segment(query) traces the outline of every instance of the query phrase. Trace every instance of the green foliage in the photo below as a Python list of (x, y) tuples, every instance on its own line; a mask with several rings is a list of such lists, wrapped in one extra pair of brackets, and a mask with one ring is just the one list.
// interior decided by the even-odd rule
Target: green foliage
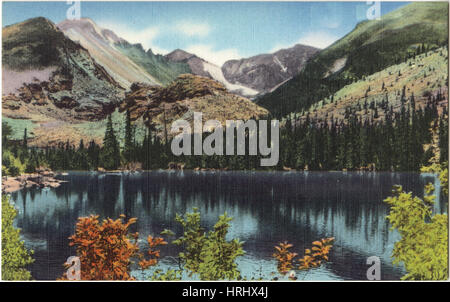
[(13, 177), (21, 175), (20, 174), (20, 170), (16, 166), (12, 166), (6, 171), (8, 171), (7, 175), (13, 176)]
[[(321, 120), (313, 119), (307, 114), (303, 116), (292, 114), (282, 121), (280, 132), (280, 153), (278, 165), (274, 167), (260, 167), (261, 156), (249, 156), (248, 138), (245, 147), (245, 155), (218, 156), (196, 155), (182, 155), (175, 158), (170, 149), (171, 139), (166, 142), (149, 129), (141, 142), (136, 142), (136, 124), (132, 124), (128, 114), (123, 124), (124, 134), (116, 135), (117, 123), (113, 124), (112, 118), (108, 116), (103, 149), (92, 140), (85, 148), (83, 141), (76, 147), (68, 142), (38, 150), (31, 148), (26, 149), (19, 143), (12, 143), (4, 153), (3, 164), (8, 172), (13, 165), (19, 169), (11, 168), (13, 172), (21, 173), (31, 171), (40, 166), (48, 166), (55, 170), (96, 170), (99, 166), (110, 170), (119, 168), (122, 157), (125, 164), (132, 162), (142, 163), (142, 169), (166, 169), (170, 162), (182, 164), (186, 169), (218, 169), (241, 170), (278, 169), (288, 168), (314, 170), (365, 170), (388, 171), (418, 171), (421, 166), (428, 163), (435, 152), (434, 148), (439, 148), (442, 162), (446, 150), (443, 146), (442, 139), (448, 119), (447, 111), (443, 110), (439, 116), (439, 105), (445, 97), (440, 93), (430, 96), (425, 107), (412, 111), (409, 104), (403, 104), (398, 113), (382, 102), (379, 110), (384, 110), (384, 119), (375, 121), (371, 119), (364, 120), (357, 118), (352, 109), (348, 110), (346, 121), (337, 120), (331, 116)], [(440, 140), (439, 147), (435, 144), (425, 150), (424, 146), (432, 143), (432, 133), (429, 129), (431, 124), (435, 125), (432, 129), (439, 129)], [(124, 148), (121, 155), (117, 136), (122, 138)], [(202, 133), (204, 138), (210, 133)]]
[(3, 171), (6, 173), (3, 175), (14, 176), (12, 177), (17, 176), (24, 172), (26, 168), (26, 164), (22, 163), (18, 155), (24, 151), (22, 150), (17, 150), (17, 154), (18, 156), (14, 156), (13, 152), (7, 149), (6, 150), (4, 149), (2, 153), (2, 167), (4, 167)]
[(2, 121), (2, 143), (3, 149), (7, 144), (8, 140), (10, 136), (13, 132), (12, 128), (8, 123), (3, 120)]
[(119, 144), (116, 137), (112, 123), (111, 115), (109, 115), (104, 139), (103, 146), (100, 153), (100, 159), (101, 163), (105, 169), (111, 170), (119, 168), (120, 163), (120, 153)]
[(285, 121), (285, 127), (280, 130), (280, 165), (297, 169), (320, 170), (359, 170), (357, 169), (384, 171), (418, 171), (421, 166), (428, 162), (430, 154), (425, 152), (423, 145), (431, 143), (432, 138), (429, 125), (438, 119), (437, 103), (441, 95), (428, 102), (426, 107), (413, 112), (403, 106), (400, 112), (394, 112), (386, 106), (385, 113), (385, 119), (381, 121), (366, 120), (358, 119), (353, 111), (349, 112), (348, 117), (345, 122), (335, 120), (332, 116), (322, 120), (312, 120), (308, 114), (302, 118), (290, 115)]
[(20, 237), (20, 229), (15, 228), (13, 225), (14, 220), (17, 214), (17, 212), (13, 206), (9, 202), (9, 197), (5, 195), (2, 195), (2, 255), (1, 259), (2, 261), (2, 280), (31, 280), (31, 273), (25, 268), (34, 261), (31, 256), (34, 251), (27, 251), (23, 242)]
[(439, 177), (441, 185), (441, 189), (444, 195), (448, 197), (448, 174), (449, 176), (448, 169), (448, 162), (444, 162), (442, 166), (443, 167), (440, 173), (439, 172)]
[(182, 246), (184, 251), (180, 252), (179, 256), (184, 263), (184, 267), (188, 270), (192, 272), (198, 272), (199, 266), (201, 260), (200, 256), (205, 240), (205, 232), (200, 223), (201, 218), (200, 213), (196, 207), (192, 213), (187, 213), (185, 218), (178, 214), (176, 216), (175, 220), (180, 223), (183, 228), (183, 234), (184, 235), (173, 241), (174, 244)]
[(26, 149), (28, 146), (28, 139), (27, 132), (27, 128), (25, 128), (24, 131), (22, 146)]
[[(233, 155), (229, 156), (185, 155), (175, 157), (170, 150), (171, 139), (166, 143), (149, 128), (141, 144), (135, 141), (134, 126), (127, 117), (125, 124), (124, 148), (122, 155), (125, 163), (140, 162), (143, 169), (166, 169), (169, 162), (182, 163), (186, 169), (204, 168), (238, 170), (277, 169), (289, 168), (315, 170), (365, 170), (388, 171), (418, 171), (420, 167), (427, 163), (433, 154), (432, 147), (425, 150), (423, 146), (432, 143), (432, 136), (429, 130), (431, 124), (439, 120), (447, 120), (445, 111), (439, 118), (438, 104), (443, 101), (443, 95), (431, 96), (425, 107), (413, 112), (403, 104), (399, 112), (393, 112), (389, 106), (384, 106), (384, 119), (379, 121), (358, 119), (350, 109), (346, 121), (338, 121), (331, 116), (324, 120), (312, 120), (308, 114), (304, 116), (290, 115), (281, 124), (285, 126), (280, 129), (280, 155), (278, 165), (274, 167), (260, 167), (261, 156), (248, 156), (248, 138), (245, 147), (245, 155)], [(101, 166), (110, 169), (116, 169), (120, 164), (121, 157), (112, 123), (109, 120), (102, 151), (92, 140), (86, 149), (81, 141), (78, 149), (73, 145), (60, 143), (57, 148), (47, 148), (43, 157), (39, 152), (36, 157), (40, 164), (47, 163), (54, 170), (94, 170)], [(19, 148), (18, 153), (25, 152)], [(210, 134), (204, 133), (204, 138)], [(36, 162), (35, 167), (40, 166)]]
[(213, 231), (209, 231), (204, 245), (200, 254), (202, 260), (199, 266), (198, 272), (202, 280), (222, 280), (226, 279), (233, 280), (240, 278), (240, 273), (234, 259), (245, 254), (242, 248), (243, 242), (240, 242), (237, 238), (227, 242), (226, 237), (230, 226), (229, 222), (233, 219), (225, 214), (219, 217), (219, 221), (215, 225)]
[(242, 247), (243, 243), (237, 239), (227, 240), (226, 236), (228, 232), (232, 218), (228, 217), (226, 213), (220, 217), (213, 230), (206, 233), (200, 223), (200, 213), (196, 207), (192, 213), (188, 213), (183, 217), (179, 215), (176, 216), (176, 221), (182, 225), (183, 229), (183, 235), (172, 242), (183, 247), (183, 252), (180, 252), (179, 257), (184, 264), (184, 268), (188, 270), (190, 275), (198, 274), (201, 280), (233, 280), (240, 279), (241, 276), (235, 261), (237, 257), (244, 255)]
[(392, 228), (397, 230), (401, 237), (400, 241), (396, 242), (394, 248), (392, 256), (395, 264), (403, 262), (408, 273), (401, 278), (404, 280), (444, 280), (448, 279), (448, 214), (433, 214), (430, 207), (434, 201), (433, 191), (434, 187), (430, 184), (425, 187), (426, 194), (423, 200), (417, 197), (413, 197), (411, 193), (404, 193), (401, 186), (394, 186), (393, 195), (384, 201), (391, 206), (390, 212), (387, 218), (392, 225)]
[(440, 163), (447, 162), (447, 166), (448, 164), (449, 155), (448, 150), (449, 144), (448, 140), (449, 136), (448, 128), (449, 130), (448, 120), (448, 116), (444, 116), (440, 119), (439, 126), (439, 139), (440, 159)]
[(158, 269), (154, 271), (152, 277), (151, 275), (151, 280), (154, 281), (177, 281), (182, 280), (182, 271), (180, 270), (169, 269), (165, 272), (159, 269)]
[(9, 124), (3, 120), (2, 125), (3, 130), (2, 135), (2, 169), (3, 175), (13, 176), (17, 176), (23, 173), (31, 173), (35, 172), (36, 167), (41, 166), (39, 165), (45, 166), (44, 154), (36, 150), (36, 148), (28, 148), (28, 135), (27, 128), (24, 127), (22, 139), (20, 142), (11, 141), (13, 129)]
[(28, 173), (34, 173), (36, 171), (36, 167), (32, 161), (28, 161), (25, 168), (25, 172)]
[(131, 124), (131, 120), (130, 113), (127, 109), (126, 115), (125, 128), (125, 134), (124, 145), (123, 156), (127, 164), (128, 163), (136, 160), (136, 150), (134, 132), (135, 127)]
[(434, 163), (428, 166), (421, 167), (420, 171), (424, 173), (430, 173), (437, 174), (439, 178), (441, 187), (441, 190), (444, 195), (448, 197), (448, 161), (447, 161), (440, 164)]

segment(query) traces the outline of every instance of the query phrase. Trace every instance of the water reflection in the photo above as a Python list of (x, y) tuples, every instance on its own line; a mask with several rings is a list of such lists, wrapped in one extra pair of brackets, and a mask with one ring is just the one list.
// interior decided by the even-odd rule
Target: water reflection
[[(291, 241), (300, 254), (313, 241), (323, 237), (336, 236), (336, 243), (330, 257), (331, 261), (324, 267), (309, 273), (304, 279), (365, 279), (367, 267), (365, 258), (374, 255), (382, 259), (382, 279), (398, 279), (404, 272), (402, 268), (391, 264), (390, 255), (398, 234), (390, 231), (385, 217), (389, 208), (381, 201), (389, 195), (393, 184), (399, 184), (416, 195), (423, 196), (423, 184), (434, 181), (433, 176), (405, 173), (289, 172), (173, 172), (159, 171), (140, 174), (122, 175), (73, 172), (63, 178), (70, 181), (55, 189), (35, 190), (24, 190), (11, 194), (19, 210), (17, 224), (23, 231), (27, 246), (34, 249), (36, 261), (31, 268), (33, 276), (37, 279), (54, 279), (62, 275), (64, 261), (76, 252), (68, 244), (68, 237), (73, 233), (77, 217), (98, 214), (102, 218), (110, 217), (116, 218), (122, 213), (129, 217), (138, 217), (138, 222), (134, 228), (144, 237), (148, 234), (158, 234), (166, 228), (181, 232), (174, 222), (175, 214), (191, 211), (193, 207), (199, 207), (205, 227), (212, 227), (219, 215), (225, 212), (234, 217), (230, 235), (245, 241), (244, 248), (248, 253), (238, 261), (243, 275), (249, 277), (262, 275), (267, 279), (276, 267), (271, 257), (274, 245), (285, 240)], [(174, 246), (168, 246), (162, 251), (162, 255), (175, 255), (178, 251)], [(438, 201), (435, 211), (447, 211)]]

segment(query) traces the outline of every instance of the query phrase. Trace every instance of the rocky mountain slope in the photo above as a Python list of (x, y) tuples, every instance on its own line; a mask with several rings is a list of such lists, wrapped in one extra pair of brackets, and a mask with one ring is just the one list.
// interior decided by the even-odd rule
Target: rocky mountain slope
[(312, 47), (298, 44), (290, 48), (280, 50), (271, 54), (263, 54), (238, 60), (230, 60), (224, 63), (222, 70), (225, 77), (228, 81), (235, 84), (244, 85), (261, 92), (268, 92), (281, 83), (291, 78), (299, 73), (309, 59), (317, 53), (319, 49)]
[(128, 57), (135, 63), (143, 68), (148, 73), (155, 77), (164, 86), (172, 82), (178, 75), (182, 74), (191, 73), (190, 65), (180, 62), (172, 62), (162, 55), (153, 53), (151, 49), (145, 51), (141, 44), (131, 44), (125, 41), (119, 43), (115, 43), (114, 47)]
[(90, 19), (84, 18), (78, 20), (66, 20), (58, 24), (59, 28), (72, 40), (80, 44), (89, 51), (92, 57), (123, 87), (128, 89), (133, 82), (167, 85), (179, 75), (185, 73), (190, 73), (211, 78), (220, 82), (231, 91), (243, 96), (252, 97), (269, 91), (281, 83), (292, 77), (299, 72), (309, 58), (318, 51), (316, 48), (300, 45), (278, 51), (273, 54), (264, 54), (246, 59), (229, 61), (221, 67), (206, 61), (193, 54), (177, 49), (165, 56), (154, 54), (150, 49), (145, 51), (141, 44), (131, 44), (110, 30), (101, 28)]
[(366, 76), (403, 61), (417, 51), (418, 47), (423, 46), (428, 49), (448, 44), (448, 2), (416, 2), (400, 8), (383, 16), (378, 20), (365, 21), (358, 24), (354, 30), (327, 48), (319, 52), (313, 59), (308, 62), (303, 70), (296, 76), (282, 85), (273, 92), (263, 96), (257, 102), (277, 116), (282, 116), (290, 112), (302, 110), (334, 93), (343, 87)]
[(230, 83), (224, 76), (221, 68), (216, 65), (206, 61), (193, 54), (192, 54), (180, 49), (178, 49), (164, 56), (172, 62), (180, 62), (188, 64), (192, 74), (211, 78), (218, 81), (223, 84), (226, 88), (232, 92), (243, 96), (252, 97), (257, 95), (259, 91), (243, 85)]
[(332, 117), (335, 122), (345, 121), (351, 116), (356, 116), (362, 120), (371, 120), (378, 121), (384, 119), (387, 111), (400, 112), (403, 106), (412, 110), (424, 109), (431, 97), (437, 98), (439, 93), (441, 100), (438, 107), (439, 115), (444, 108), (448, 108), (448, 47), (441, 47), (413, 57), (399, 64), (394, 65), (366, 77), (360, 80), (345, 86), (329, 97), (319, 101), (303, 112), (301, 116), (297, 114), (291, 114), (291, 119), (295, 116), (305, 119), (307, 115), (314, 121), (323, 121)]
[(204, 121), (211, 119), (219, 120), (224, 125), (226, 120), (246, 120), (252, 118), (262, 117), (268, 114), (267, 110), (263, 109), (246, 98), (230, 93), (223, 84), (208, 78), (189, 74), (185, 74), (180, 76), (172, 83), (166, 87), (151, 86), (144, 84), (136, 84), (131, 87), (131, 91), (126, 94), (125, 100), (120, 107), (121, 112), (129, 110), (131, 118), (134, 122), (142, 118), (145, 124), (155, 130), (161, 135), (164, 133), (164, 124), (169, 132), (171, 123), (178, 119), (184, 119), (188, 121), (193, 121), (193, 112), (202, 112)]
[(180, 74), (190, 72), (189, 68), (186, 64), (170, 62), (162, 56), (156, 56), (150, 49), (146, 52), (140, 44), (131, 44), (108, 29), (104, 29), (100, 27), (93, 21), (87, 18), (82, 18), (79, 20), (65, 20), (57, 25), (70, 39), (79, 43), (88, 50), (91, 55), (99, 64), (103, 66), (108, 73), (123, 87), (128, 89), (133, 82), (143, 82), (151, 84), (167, 84)]
[[(231, 93), (221, 83), (208, 78), (187, 74), (179, 76), (165, 88), (155, 83), (143, 82), (136, 82), (130, 85), (130, 90), (126, 93), (119, 83), (92, 57), (87, 49), (67, 37), (55, 24), (44, 18), (36, 18), (3, 28), (3, 71), (2, 120), (8, 123), (13, 129), (12, 137), (20, 139), (26, 127), (28, 133), (30, 146), (50, 146), (68, 142), (75, 145), (82, 139), (86, 142), (93, 140), (101, 144), (105, 132), (107, 115), (112, 114), (114, 125), (118, 135), (122, 137), (124, 131), (125, 109), (129, 108), (132, 114), (138, 139), (142, 138), (147, 127), (155, 128), (161, 136), (165, 125), (170, 128), (171, 121), (180, 118), (191, 119), (194, 111), (203, 112), (205, 120), (214, 119), (224, 122), (228, 119), (247, 119), (266, 115), (267, 111), (245, 98)], [(110, 32), (103, 31), (104, 38), (127, 47), (133, 47)], [(157, 57), (161, 63), (169, 60), (165, 58)]]
[(53, 119), (72, 121), (77, 120), (95, 120), (104, 118), (107, 114), (111, 113), (119, 102), (123, 93), (118, 84), (106, 71), (103, 67), (96, 62), (85, 48), (69, 39), (50, 21), (44, 18), (36, 18), (2, 28), (3, 65), (2, 74), (3, 91), (2, 100), (3, 116), (38, 120)]

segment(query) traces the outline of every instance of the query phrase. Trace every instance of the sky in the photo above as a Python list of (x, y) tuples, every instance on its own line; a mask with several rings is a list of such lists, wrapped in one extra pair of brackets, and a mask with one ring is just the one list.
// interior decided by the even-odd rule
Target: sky
[[(132, 43), (141, 43), (146, 49), (151, 48), (154, 53), (166, 54), (175, 49), (179, 48), (195, 54), (220, 66), (227, 60), (251, 56), (263, 53), (270, 53), (282, 48), (287, 48), (299, 43), (320, 48), (325, 48), (352, 30), (357, 23), (367, 19), (366, 12), (373, 5), (366, 1), (362, 2), (141, 2), (89, 2), (80, 3), (81, 17), (88, 17), (102, 27), (113, 30), (116, 34)], [(2, 2), (2, 27), (34, 17), (43, 16), (56, 23), (66, 19), (68, 9), (73, 6), (65, 1), (59, 2)], [(409, 2), (381, 2), (381, 15), (385, 14)]]

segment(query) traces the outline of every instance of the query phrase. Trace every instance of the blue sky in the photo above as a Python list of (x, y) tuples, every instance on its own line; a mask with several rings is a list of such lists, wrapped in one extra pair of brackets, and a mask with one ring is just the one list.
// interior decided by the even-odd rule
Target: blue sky
[[(228, 59), (246, 57), (262, 53), (272, 52), (278, 49), (293, 46), (296, 42), (323, 48), (350, 32), (357, 23), (365, 19), (367, 9), (371, 6), (365, 2), (81, 2), (81, 17), (89, 17), (102, 27), (112, 29), (120, 36), (133, 43), (140, 43), (158, 53), (166, 53), (179, 48), (192, 52), (219, 65)], [(66, 12), (70, 6), (65, 2), (34, 2), (3, 2), (2, 19), (3, 26), (19, 22), (32, 17), (44, 16), (56, 23), (66, 19)], [(407, 4), (406, 2), (381, 2), (381, 15)]]

